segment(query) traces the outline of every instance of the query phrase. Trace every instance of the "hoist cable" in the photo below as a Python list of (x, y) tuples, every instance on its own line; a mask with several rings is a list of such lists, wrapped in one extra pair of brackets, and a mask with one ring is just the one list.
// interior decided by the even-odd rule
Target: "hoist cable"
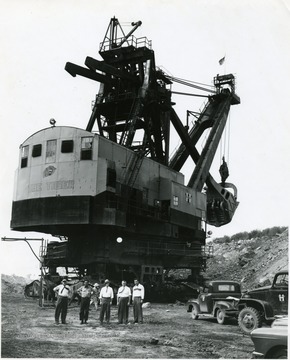
[[(213, 89), (203, 87), (198, 85), (196, 85), (195, 86), (195, 82), (173, 77), (168, 75), (165, 75), (168, 79), (174, 82), (187, 86), (195, 88), (200, 90), (209, 92), (214, 93), (216, 93), (216, 90), (211, 90)], [(212, 86), (208, 85), (203, 85), (206, 86), (213, 88)], [(200, 84), (198, 83), (196, 83), (196, 84)]]
[(230, 116), (230, 112), (228, 116), (228, 121), (226, 124), (222, 137), (220, 144), (220, 163), (222, 163), (222, 158), (225, 157), (225, 160), (229, 166), (230, 146), (230, 123), (231, 125)]
[(226, 124), (224, 132), (223, 147), (224, 147), (223, 151), (223, 155), (224, 157), (226, 156), (226, 152), (227, 136), (227, 124)]
[(200, 97), (204, 97), (208, 98), (208, 95), (204, 95), (196, 94), (188, 93), (173, 91), (170, 92), (173, 94), (182, 95), (193, 96)]
[(208, 87), (210, 87), (214, 88), (214, 86), (202, 83), (196, 82), (191, 80), (181, 79), (183, 78), (172, 77), (172, 78), (177, 80), (182, 81), (189, 83), (201, 85)]
[(216, 91), (211, 89), (202, 87), (197, 85), (192, 84), (185, 81), (174, 78), (171, 78), (171, 80), (177, 83), (187, 86), (191, 87), (204, 91), (214, 93), (216, 93)]
[(24, 240), (28, 245), (30, 248), (35, 257), (37, 258), (40, 263), (41, 261), (39, 257), (38, 257), (31, 246), (27, 240)]
[(228, 160), (228, 165), (230, 161), (229, 155), (230, 157), (230, 136), (231, 132), (230, 130), (231, 120), (230, 111), (228, 117), (229, 117), (228, 122), (228, 144), (227, 146), (228, 152), (227, 156)]

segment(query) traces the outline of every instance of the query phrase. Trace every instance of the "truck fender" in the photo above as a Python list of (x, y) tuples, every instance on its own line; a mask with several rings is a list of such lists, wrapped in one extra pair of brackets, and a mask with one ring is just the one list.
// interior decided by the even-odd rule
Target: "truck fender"
[(245, 299), (240, 299), (238, 306), (239, 311), (246, 307), (252, 307), (258, 310), (263, 316), (265, 320), (273, 320), (274, 318), (274, 312), (272, 306), (267, 302), (262, 300), (249, 298), (243, 298)]
[(198, 312), (199, 314), (200, 312), (200, 307), (198, 301), (193, 301), (189, 304), (188, 308), (188, 312), (191, 312), (193, 307), (193, 303), (195, 305)]
[(229, 309), (233, 308), (233, 304), (232, 302), (224, 301), (217, 301), (214, 306), (214, 309), (218, 308), (225, 309)]

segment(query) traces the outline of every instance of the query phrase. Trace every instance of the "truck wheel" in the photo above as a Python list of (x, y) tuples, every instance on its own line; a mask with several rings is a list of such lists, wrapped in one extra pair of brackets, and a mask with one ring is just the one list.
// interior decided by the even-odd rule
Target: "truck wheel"
[(192, 309), (191, 316), (193, 320), (197, 320), (198, 318), (198, 308), (196, 304), (193, 304)]
[(220, 309), (218, 309), (216, 315), (217, 322), (222, 325), (223, 324), (225, 323), (225, 318), (226, 318), (224, 310)]
[(255, 308), (251, 307), (246, 307), (240, 311), (238, 318), (238, 322), (239, 326), (243, 333), (248, 334), (249, 334), (255, 329), (261, 327), (262, 323), (262, 319), (260, 313)]

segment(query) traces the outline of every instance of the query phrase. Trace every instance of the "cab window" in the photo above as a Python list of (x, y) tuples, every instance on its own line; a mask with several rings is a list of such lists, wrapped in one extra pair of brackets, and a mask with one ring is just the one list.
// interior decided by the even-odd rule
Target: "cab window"
[(91, 160), (92, 158), (92, 147), (93, 137), (83, 137), (81, 140), (81, 160)]
[(61, 153), (72, 153), (73, 151), (73, 149), (74, 145), (73, 140), (63, 140), (61, 144)]
[(29, 146), (27, 145), (28, 146), (23, 146), (21, 150), (21, 168), (23, 168), (27, 167), (28, 163), (28, 158)]
[(57, 140), (49, 140), (47, 141), (46, 154), (46, 163), (50, 163), (55, 162), (56, 158), (56, 150)]
[(275, 285), (279, 287), (279, 286), (283, 286), (288, 287), (288, 274), (279, 274), (276, 279), (276, 281)]
[(179, 200), (178, 196), (174, 195), (173, 198), (173, 204), (174, 206), (178, 206)]
[(42, 144), (36, 144), (38, 145), (34, 145), (32, 151), (32, 157), (37, 157), (41, 156), (42, 150)]
[(232, 284), (219, 284), (218, 287), (218, 291), (230, 292), (234, 292), (235, 290), (235, 286)]

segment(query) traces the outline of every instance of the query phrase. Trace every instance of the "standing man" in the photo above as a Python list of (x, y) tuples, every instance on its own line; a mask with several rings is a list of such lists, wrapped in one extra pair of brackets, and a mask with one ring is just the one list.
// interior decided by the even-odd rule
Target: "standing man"
[(128, 320), (129, 308), (131, 297), (131, 292), (130, 288), (126, 285), (126, 281), (122, 281), (122, 285), (118, 290), (117, 296), (118, 314), (118, 324), (128, 324)]
[(103, 287), (102, 288), (100, 292), (100, 302), (101, 306), (100, 317), (100, 323), (103, 324), (104, 314), (105, 316), (106, 322), (109, 323), (110, 321), (110, 310), (112, 302), (112, 301), (114, 297), (113, 289), (109, 286), (110, 283), (108, 279), (106, 279), (105, 282), (105, 286)]
[(144, 298), (144, 288), (142, 284), (140, 284), (138, 279), (135, 279), (134, 281), (133, 294), (132, 293), (133, 305), (134, 323), (143, 323), (143, 318), (142, 305)]
[(81, 324), (87, 324), (87, 323), (89, 312), (90, 301), (92, 293), (92, 290), (87, 280), (84, 280), (84, 285), (79, 288), (77, 292), (80, 296), (81, 297), (80, 310), (80, 318)]
[(63, 279), (61, 284), (53, 288), (53, 290), (56, 294), (57, 298), (57, 302), (55, 312), (55, 322), (58, 326), (59, 322), (59, 318), (61, 315), (61, 322), (62, 324), (66, 324), (66, 320), (68, 304), (68, 299), (71, 294), (71, 290), (69, 286), (67, 284), (67, 280)]
[(98, 310), (98, 306), (100, 293), (100, 287), (98, 283), (95, 283), (93, 287), (93, 294), (91, 299), (91, 303), (95, 303), (94, 304), (96, 311)]

